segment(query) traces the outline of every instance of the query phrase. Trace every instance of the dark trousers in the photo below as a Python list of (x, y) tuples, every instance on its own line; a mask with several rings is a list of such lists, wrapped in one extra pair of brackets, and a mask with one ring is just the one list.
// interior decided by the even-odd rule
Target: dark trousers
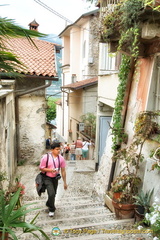
[(46, 205), (49, 209), (50, 212), (54, 212), (56, 208), (55, 207), (55, 198), (57, 190), (58, 185), (58, 181), (57, 179), (46, 176), (44, 177), (44, 181), (47, 191), (48, 195), (48, 199), (46, 203)]

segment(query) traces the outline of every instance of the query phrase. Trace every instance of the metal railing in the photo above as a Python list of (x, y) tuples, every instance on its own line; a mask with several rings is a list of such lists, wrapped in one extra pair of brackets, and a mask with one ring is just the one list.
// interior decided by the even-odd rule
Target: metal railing
[(109, 12), (113, 12), (115, 8), (117, 5), (121, 0), (99, 0), (100, 5), (100, 9), (101, 15), (102, 16), (107, 12), (108, 13)]

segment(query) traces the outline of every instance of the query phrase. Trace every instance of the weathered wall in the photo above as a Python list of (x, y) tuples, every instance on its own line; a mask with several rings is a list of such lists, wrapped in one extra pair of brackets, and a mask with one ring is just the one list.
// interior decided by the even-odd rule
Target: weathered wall
[[(125, 121), (125, 132), (129, 134), (128, 144), (129, 146), (132, 142), (133, 137), (134, 133), (134, 126), (136, 118), (138, 115), (140, 111), (145, 111), (149, 110), (147, 109), (148, 101), (153, 101), (153, 99), (149, 99), (149, 95), (151, 90), (153, 90), (149, 87), (151, 86), (151, 81), (155, 81), (156, 80), (151, 77), (155, 75), (153, 65), (154, 67), (154, 59), (153, 57), (149, 58), (149, 57), (144, 59), (144, 58), (140, 60), (136, 70), (135, 71), (134, 78), (133, 78), (131, 87), (129, 100), (127, 108), (127, 113)], [(159, 182), (160, 178), (157, 173), (155, 169), (155, 171), (151, 171), (151, 167), (154, 162), (154, 160), (149, 158), (151, 151), (152, 150), (156, 148), (158, 143), (154, 141), (150, 140), (147, 140), (144, 145), (142, 151), (142, 152), (144, 156), (144, 160), (140, 165), (139, 173), (138, 174), (142, 180), (142, 184), (141, 186), (145, 192), (152, 189), (153, 188), (155, 189), (153, 197), (153, 199), (156, 195), (158, 198), (160, 191), (160, 189), (158, 185), (157, 187), (157, 182)], [(120, 169), (122, 169), (123, 165), (123, 161), (120, 161), (117, 165), (116, 167), (115, 176), (119, 173)], [(153, 107), (152, 109), (149, 109), (150, 111), (154, 111)]]
[(9, 181), (12, 181), (15, 171), (17, 165), (16, 160), (16, 145), (15, 118), (15, 105), (14, 96), (13, 92), (6, 94), (6, 97), (1, 98), (0, 101), (0, 151), (0, 171), (6, 173)]
[[(24, 160), (28, 160), (32, 162), (38, 161), (45, 150), (45, 133), (46, 113), (46, 109), (45, 90), (43, 87), (41, 90), (35, 91), (29, 94), (22, 95), (17, 97), (18, 99), (18, 103), (16, 106), (17, 111), (17, 115), (19, 115), (19, 119), (16, 119), (17, 123), (17, 129), (19, 138), (18, 147), (18, 161)], [(22, 89), (26, 90), (35, 88), (41, 86), (45, 84), (44, 80), (36, 79), (27, 79), (17, 82), (17, 89)]]
[[(96, 76), (98, 75), (98, 71), (99, 53), (99, 15), (97, 12), (97, 14), (91, 17), (90, 16), (89, 29), (89, 43), (88, 60), (88, 75), (92, 77), (92, 76)], [(93, 58), (93, 63), (90, 63), (90, 62)]]
[(106, 140), (106, 147), (104, 151), (104, 153), (101, 159), (99, 168), (97, 173), (95, 173), (94, 182), (94, 191), (99, 197), (103, 199), (104, 196), (106, 192), (109, 180), (111, 167), (112, 162), (111, 158), (112, 158), (111, 148), (112, 142), (112, 138), (111, 131), (109, 131), (108, 136)]
[(19, 157), (18, 161), (24, 160), (28, 160), (32, 162), (39, 160), (45, 148), (45, 120), (46, 122), (45, 113), (45, 108), (44, 110), (45, 103), (45, 99), (44, 97), (36, 96), (25, 95), (25, 96), (19, 98), (19, 142), (20, 146)]

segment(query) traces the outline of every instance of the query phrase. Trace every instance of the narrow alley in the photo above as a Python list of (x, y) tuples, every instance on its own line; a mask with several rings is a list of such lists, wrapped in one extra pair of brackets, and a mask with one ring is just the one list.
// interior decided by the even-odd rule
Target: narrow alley
[[(125, 240), (150, 240), (152, 238), (146, 234), (136, 234), (136, 229), (134, 226), (134, 219), (116, 220), (115, 218), (115, 214), (104, 206), (104, 202), (97, 197), (93, 192), (94, 173), (93, 160), (85, 160), (83, 161), (67, 161), (67, 176), (68, 188), (65, 192), (63, 189), (63, 184), (62, 180), (59, 180), (59, 185), (56, 200), (56, 211), (53, 218), (49, 217), (46, 211), (45, 201), (47, 196), (45, 192), (40, 198), (37, 194), (34, 180), (39, 170), (37, 166), (30, 164), (18, 167), (17, 175), (21, 175), (21, 181), (25, 186), (25, 190), (26, 192), (23, 199), (24, 203), (35, 203), (35, 207), (39, 207), (39, 210), (34, 211), (27, 215), (26, 218), (29, 222), (33, 219), (37, 212), (41, 212), (40, 213), (37, 219), (37, 223), (50, 238), (51, 239), (59, 240), (64, 239), (77, 240), (81, 239), (86, 240), (92, 239), (97, 240), (107, 240), (111, 239), (118, 240), (122, 239)], [(23, 234), (19, 233), (18, 240), (23, 240), (34, 239), (33, 235), (27, 233)], [(41, 235), (40, 239), (44, 239)]]

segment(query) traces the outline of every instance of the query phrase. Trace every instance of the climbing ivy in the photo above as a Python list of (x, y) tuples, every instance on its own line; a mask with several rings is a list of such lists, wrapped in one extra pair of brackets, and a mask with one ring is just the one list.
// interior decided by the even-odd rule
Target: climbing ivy
[(126, 136), (123, 130), (122, 116), (121, 118), (121, 116), (124, 102), (124, 98), (125, 94), (127, 81), (130, 68), (130, 62), (131, 58), (129, 56), (123, 55), (122, 58), (122, 62), (120, 68), (119, 75), (119, 85), (117, 89), (117, 96), (115, 102), (115, 106), (113, 116), (112, 134), (113, 136), (112, 140), (113, 142), (112, 149), (115, 150), (117, 149), (117, 145), (119, 145), (123, 140)]

